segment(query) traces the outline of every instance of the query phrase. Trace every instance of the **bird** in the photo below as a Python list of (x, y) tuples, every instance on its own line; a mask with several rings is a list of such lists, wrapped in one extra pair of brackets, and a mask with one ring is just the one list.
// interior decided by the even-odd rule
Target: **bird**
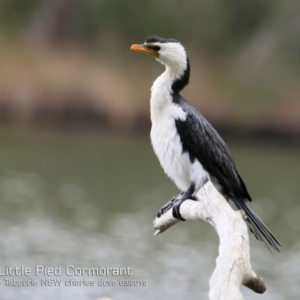
[(246, 186), (238, 172), (231, 153), (226, 144), (216, 130), (202, 114), (179, 93), (189, 84), (190, 74), (190, 63), (184, 46), (175, 39), (162, 38), (155, 34), (146, 38), (144, 44), (132, 44), (131, 50), (143, 53), (153, 57), (165, 67), (165, 71), (155, 80), (151, 88), (150, 108), (151, 122), (151, 129), (150, 136), (153, 149), (165, 173), (175, 184), (181, 192), (164, 205), (158, 212), (157, 217), (161, 217), (165, 212), (171, 209), (174, 218), (184, 221), (180, 213), (180, 206), (186, 199), (197, 200), (196, 193), (203, 187), (206, 182), (210, 181), (218, 191), (228, 201), (232, 201), (238, 209), (244, 211), (249, 228), (256, 238), (266, 244), (269, 250), (273, 249), (280, 252), (281, 244), (252, 209), (246, 203), (252, 201)]

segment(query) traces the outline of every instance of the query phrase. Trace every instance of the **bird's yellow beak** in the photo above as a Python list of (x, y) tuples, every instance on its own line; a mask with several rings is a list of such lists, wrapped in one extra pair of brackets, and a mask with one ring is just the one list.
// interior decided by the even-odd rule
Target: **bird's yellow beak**
[(157, 58), (159, 58), (159, 53), (156, 51), (144, 45), (135, 44), (131, 46), (131, 50), (144, 53), (150, 56)]

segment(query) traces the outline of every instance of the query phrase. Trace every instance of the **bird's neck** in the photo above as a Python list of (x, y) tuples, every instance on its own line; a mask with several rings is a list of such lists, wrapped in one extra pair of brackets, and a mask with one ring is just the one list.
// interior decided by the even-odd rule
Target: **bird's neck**
[[(190, 76), (190, 65), (189, 60), (187, 57), (185, 63), (184, 68), (182, 65), (176, 66), (176, 68), (173, 67), (168, 69), (170, 69), (170, 71), (172, 79), (172, 89), (174, 93), (178, 93), (182, 90), (183, 90), (186, 85), (188, 85)], [(168, 68), (167, 66), (167, 68), (166, 71)]]
[(165, 107), (172, 105), (173, 101), (173, 94), (179, 94), (182, 89), (187, 85), (189, 81), (190, 69), (189, 61), (187, 59), (185, 66), (178, 64), (179, 65), (174, 64), (171, 66), (166, 65), (165, 72), (160, 75), (154, 82), (151, 89), (151, 99), (150, 103), (151, 107), (151, 119), (160, 112), (163, 112)]

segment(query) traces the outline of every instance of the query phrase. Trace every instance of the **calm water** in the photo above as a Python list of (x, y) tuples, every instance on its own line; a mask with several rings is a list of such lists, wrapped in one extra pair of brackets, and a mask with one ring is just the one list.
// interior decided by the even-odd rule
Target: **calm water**
[[(148, 137), (106, 135), (95, 131), (67, 132), (0, 129), (0, 230), (1, 299), (45, 300), (64, 299), (95, 300), (107, 296), (114, 300), (139, 299), (206, 299), (208, 291), (208, 280), (214, 268), (217, 251), (217, 238), (215, 233), (207, 224), (192, 222), (180, 223), (157, 237), (153, 237), (152, 221), (158, 209), (178, 191), (165, 176), (152, 152)], [(250, 192), (255, 200), (252, 206), (282, 243), (284, 247), (282, 254), (270, 254), (263, 244), (251, 239), (251, 259), (254, 270), (265, 279), (268, 290), (264, 295), (257, 295), (243, 287), (244, 299), (299, 299), (300, 259), (300, 184), (300, 150), (280, 148), (276, 146), (255, 146), (229, 144), (241, 174), (247, 183)], [(27, 268), (30, 275), (10, 275), (4, 267), (21, 267)], [(102, 273), (111, 271), (107, 268), (130, 268), (130, 274), (120, 276)], [(100, 268), (101, 275), (81, 274), (84, 268)], [(45, 286), (52, 283), (43, 279), (60, 279), (60, 286)], [(47, 273), (41, 272), (36, 275), (36, 267), (42, 269), (45, 265)], [(94, 282), (95, 286), (83, 286), (87, 281)], [(51, 268), (56, 268), (57, 275), (51, 275)], [(133, 279), (134, 286), (123, 286)], [(37, 286), (27, 286), (34, 280)], [(98, 286), (105, 283), (116, 286)], [(80, 285), (70, 287), (70, 283)]]

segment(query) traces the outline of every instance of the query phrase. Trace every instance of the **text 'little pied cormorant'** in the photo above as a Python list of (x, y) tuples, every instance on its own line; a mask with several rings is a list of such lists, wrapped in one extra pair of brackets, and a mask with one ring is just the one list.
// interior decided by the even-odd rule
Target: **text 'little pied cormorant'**
[(158, 217), (168, 210), (172, 208), (174, 217), (184, 221), (180, 214), (180, 206), (182, 202), (188, 199), (196, 200), (195, 194), (209, 179), (216, 188), (227, 200), (231, 200), (238, 208), (246, 213), (248, 226), (255, 237), (278, 251), (280, 244), (274, 236), (255, 213), (246, 204), (251, 198), (244, 183), (237, 170), (231, 154), (224, 141), (210, 123), (190, 104), (180, 95), (180, 91), (188, 84), (190, 73), (190, 64), (184, 48), (176, 39), (166, 39), (156, 36), (152, 36), (147, 38), (144, 44), (140, 45), (135, 44), (131, 46), (132, 50), (147, 54), (155, 58), (167, 68), (154, 82), (151, 89), (151, 140), (154, 150), (165, 172), (174, 182), (182, 192), (173, 198), (159, 210)]

